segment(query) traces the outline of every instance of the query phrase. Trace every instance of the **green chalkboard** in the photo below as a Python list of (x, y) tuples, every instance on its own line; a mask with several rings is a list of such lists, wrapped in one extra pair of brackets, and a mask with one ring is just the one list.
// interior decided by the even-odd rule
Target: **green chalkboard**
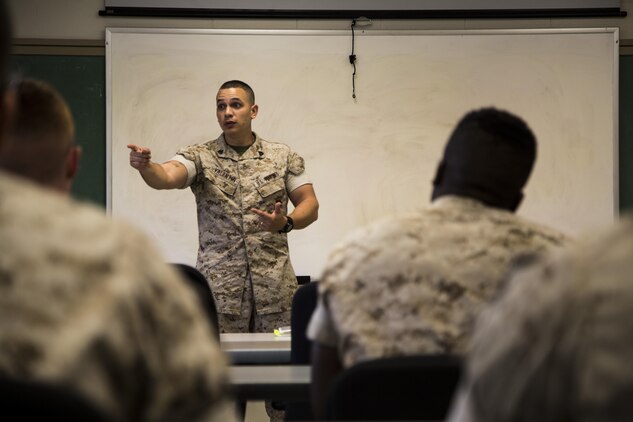
[(106, 207), (106, 173), (105, 164), (106, 160), (105, 97), (105, 56), (33, 55), (13, 55), (14, 69), (23, 77), (30, 77), (43, 80), (54, 86), (67, 101), (75, 119), (76, 129), (76, 143), (82, 147), (82, 155), (79, 172), (73, 185), (72, 196), (78, 199), (88, 201)]
[(619, 108), (619, 124), (620, 128), (619, 137), (619, 175), (620, 187), (619, 194), (621, 211), (628, 211), (633, 210), (633, 55), (620, 55), (620, 65)]

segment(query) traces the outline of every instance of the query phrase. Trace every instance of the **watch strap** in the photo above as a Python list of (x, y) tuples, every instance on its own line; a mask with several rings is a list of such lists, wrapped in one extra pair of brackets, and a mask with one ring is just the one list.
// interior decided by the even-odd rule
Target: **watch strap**
[(292, 218), (288, 216), (286, 216), (287, 221), (285, 225), (277, 232), (282, 233), (286, 233), (290, 232), (293, 228), (294, 226), (294, 222)]

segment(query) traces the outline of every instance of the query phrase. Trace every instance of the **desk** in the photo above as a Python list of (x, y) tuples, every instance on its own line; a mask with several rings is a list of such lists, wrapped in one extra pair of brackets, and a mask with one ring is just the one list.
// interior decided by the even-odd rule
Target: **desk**
[(311, 376), (309, 365), (239, 365), (230, 367), (230, 383), (237, 401), (266, 400), (309, 401)]
[(290, 336), (276, 336), (272, 333), (225, 333), (220, 335), (220, 347), (229, 355), (233, 365), (250, 364), (263, 365), (286, 364), (290, 364)]

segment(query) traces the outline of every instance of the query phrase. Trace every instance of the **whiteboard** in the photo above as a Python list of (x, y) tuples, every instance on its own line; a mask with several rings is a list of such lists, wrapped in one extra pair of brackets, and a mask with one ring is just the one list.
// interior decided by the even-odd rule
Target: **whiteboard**
[(429, 203), (432, 179), (446, 140), (457, 121), (469, 110), (492, 105), (523, 116), (539, 140), (538, 159), (519, 214), (575, 235), (612, 223), (617, 213), (618, 32), (617, 28), (490, 31), (356, 31), (355, 53), (357, 57), (356, 100), (352, 99), (351, 34), (345, 31), (185, 30), (109, 28), (106, 34), (108, 208), (113, 216), (133, 221), (157, 242), (168, 260), (194, 264), (198, 245), (195, 200), (190, 190), (156, 191), (146, 186), (137, 172), (128, 165), (128, 142), (150, 146), (155, 161), (162, 162), (171, 158), (180, 147), (216, 138), (220, 132), (215, 115), (215, 94), (222, 81), (240, 78), (253, 86), (260, 111), (253, 128), (264, 139), (286, 143), (303, 156), (321, 206), (318, 221), (306, 229), (288, 234), (295, 273), (319, 279), (330, 249), (348, 233), (379, 218), (422, 208)]

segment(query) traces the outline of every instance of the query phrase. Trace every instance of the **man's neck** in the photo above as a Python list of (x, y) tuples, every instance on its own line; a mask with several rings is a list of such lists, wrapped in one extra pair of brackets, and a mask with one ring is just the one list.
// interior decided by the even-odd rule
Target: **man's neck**
[(228, 136), (225, 132), (224, 136), (226, 143), (231, 146), (240, 146), (244, 147), (252, 145), (255, 141), (255, 136), (251, 131), (247, 134), (235, 136)]

